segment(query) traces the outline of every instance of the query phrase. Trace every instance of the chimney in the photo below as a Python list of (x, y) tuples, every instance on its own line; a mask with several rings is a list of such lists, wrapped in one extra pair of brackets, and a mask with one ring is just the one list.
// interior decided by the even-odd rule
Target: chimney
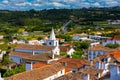
[(28, 70), (32, 70), (33, 69), (33, 65), (32, 62), (26, 62), (26, 66), (25, 64), (26, 68), (26, 72)]
[(93, 65), (93, 60), (90, 60), (90, 67), (94, 66)]
[(56, 58), (55, 57), (53, 49), (52, 52), (52, 59)]
[(88, 74), (83, 74), (82, 76), (82, 80), (90, 80), (90, 75)]
[(35, 54), (34, 50), (33, 52), (32, 52), (34, 56)]

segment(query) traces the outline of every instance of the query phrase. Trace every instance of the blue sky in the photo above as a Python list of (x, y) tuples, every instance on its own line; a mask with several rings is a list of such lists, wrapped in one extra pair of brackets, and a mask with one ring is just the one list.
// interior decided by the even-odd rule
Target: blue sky
[(59, 8), (77, 8), (88, 7), (92, 6), (93, 7), (104, 7), (102, 6), (109, 7), (116, 6), (120, 6), (120, 0), (0, 0), (0, 10), (27, 10), (34, 9), (39, 10), (44, 9)]

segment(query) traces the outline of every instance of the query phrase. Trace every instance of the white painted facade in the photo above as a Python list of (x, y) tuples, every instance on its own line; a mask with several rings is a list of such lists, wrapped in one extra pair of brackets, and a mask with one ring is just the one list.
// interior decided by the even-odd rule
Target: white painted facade
[(14, 61), (12, 62), (19, 63), (25, 63), (25, 61), (20, 57), (12, 56), (8, 57), (12, 60)]
[(120, 75), (119, 66), (117, 66), (114, 62), (114, 64), (110, 66), (110, 78), (109, 78), (105, 80), (120, 80)]
[(27, 62), (25, 63), (26, 71), (29, 70), (33, 70), (33, 66), (32, 62), (28, 63)]
[(90, 40), (91, 39), (98, 40), (104, 40), (108, 38), (109, 37), (105, 37), (94, 35), (89, 35)]
[(91, 48), (92, 47), (97, 45), (101, 43), (99, 42), (93, 42), (91, 43), (90, 44)]
[(89, 61), (94, 59), (95, 58), (99, 56), (97, 55), (103, 55), (109, 53), (104, 51), (98, 50), (88, 50), (88, 59)]
[(83, 74), (82, 76), (82, 80), (90, 80), (90, 75), (88, 74)]
[(28, 41), (28, 44), (33, 45), (41, 45), (42, 43), (40, 41), (36, 40), (32, 40)]
[(71, 55), (76, 51), (72, 48), (68, 51), (67, 52), (68, 55)]
[(104, 46), (106, 46), (108, 44), (119, 44), (120, 46), (120, 40), (108, 40), (104, 42), (102, 42), (103, 47)]

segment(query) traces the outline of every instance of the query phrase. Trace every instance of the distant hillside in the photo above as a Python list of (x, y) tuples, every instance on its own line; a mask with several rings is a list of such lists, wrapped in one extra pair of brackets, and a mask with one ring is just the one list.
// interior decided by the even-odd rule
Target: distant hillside
[(0, 11), (0, 26), (3, 27), (7, 26), (12, 27), (17, 27), (28, 26), (29, 28), (29, 30), (46, 30), (46, 31), (50, 29), (52, 27), (50, 26), (58, 28), (62, 26), (63, 24), (71, 19), (75, 22), (77, 23), (75, 24), (82, 24), (78, 22), (83, 22), (100, 21), (106, 21), (107, 19), (111, 19), (115, 20), (116, 19), (120, 19), (120, 7), (113, 7), (111, 8), (90, 8), (74, 9), (55, 9), (45, 10), (37, 11), (33, 10), (27, 11)]

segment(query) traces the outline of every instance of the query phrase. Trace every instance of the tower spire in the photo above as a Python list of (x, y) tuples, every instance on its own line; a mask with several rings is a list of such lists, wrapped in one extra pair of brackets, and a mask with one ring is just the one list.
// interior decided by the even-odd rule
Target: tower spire
[(54, 30), (53, 27), (50, 35), (50, 40), (56, 40), (55, 33), (54, 34)]

